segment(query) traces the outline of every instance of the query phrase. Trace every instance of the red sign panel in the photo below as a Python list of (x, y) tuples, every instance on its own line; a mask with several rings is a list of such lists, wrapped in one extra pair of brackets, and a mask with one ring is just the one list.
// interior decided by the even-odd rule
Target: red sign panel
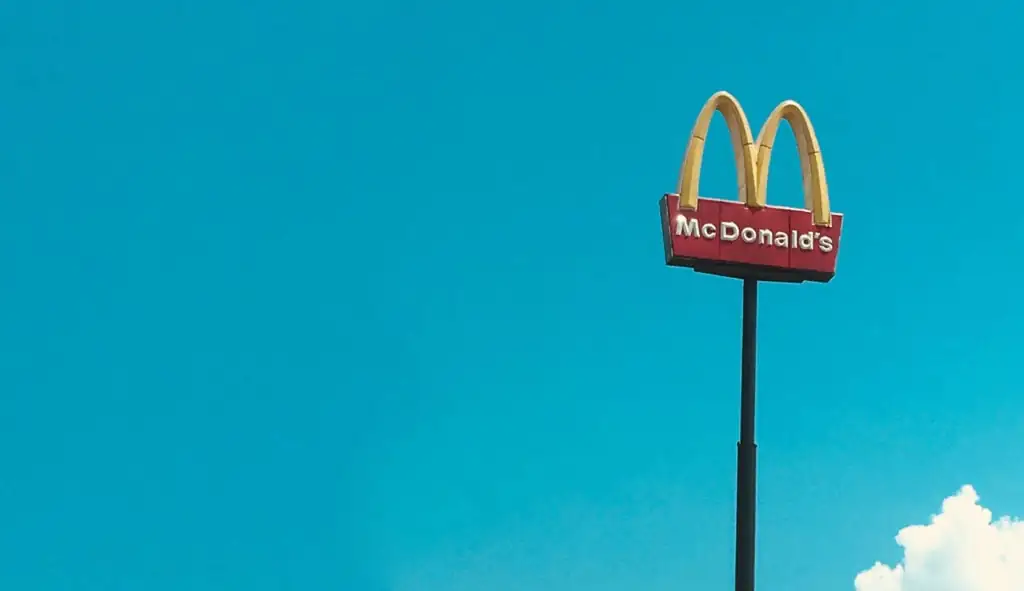
[(815, 226), (812, 211), (803, 209), (767, 206), (760, 208), (752, 208), (741, 202), (704, 198), (698, 198), (698, 207), (694, 210), (680, 208), (678, 195), (668, 194), (661, 201), (663, 231), (665, 239), (666, 262), (670, 265), (694, 268), (698, 271), (730, 276), (793, 282), (810, 281), (827, 282), (834, 276), (839, 248), (843, 215), (831, 212), (831, 226)]

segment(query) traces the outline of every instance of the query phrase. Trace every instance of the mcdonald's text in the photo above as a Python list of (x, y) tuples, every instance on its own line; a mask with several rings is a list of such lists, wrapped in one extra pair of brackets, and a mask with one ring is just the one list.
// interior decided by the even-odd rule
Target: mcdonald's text
[(698, 271), (735, 277), (757, 278), (762, 280), (796, 282), (809, 281), (828, 282), (835, 272), (843, 214), (832, 213), (830, 226), (815, 225), (810, 210), (772, 206), (753, 208), (739, 202), (705, 198), (699, 198), (695, 210), (680, 207), (678, 195), (668, 194), (662, 200), (663, 231), (665, 239), (666, 261), (669, 265), (693, 268)]
[(808, 251), (816, 249), (826, 253), (835, 248), (831, 236), (823, 236), (818, 232), (799, 233), (793, 229), (790, 234), (766, 228), (759, 229), (748, 226), (741, 227), (735, 222), (721, 221), (719, 236), (719, 227), (712, 223), (705, 223), (701, 225), (695, 216), (688, 219), (684, 214), (676, 214), (674, 236), (683, 236), (711, 240), (719, 239), (726, 242), (732, 242), (742, 238), (743, 242), (781, 248), (798, 248)]

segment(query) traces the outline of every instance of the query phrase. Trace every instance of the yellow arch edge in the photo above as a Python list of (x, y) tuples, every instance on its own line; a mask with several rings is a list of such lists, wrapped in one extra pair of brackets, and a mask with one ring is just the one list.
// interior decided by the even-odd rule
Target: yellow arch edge
[[(737, 167), (737, 176), (740, 200), (751, 206), (757, 206), (758, 196), (756, 149), (753, 140), (752, 131), (745, 114), (736, 98), (726, 91), (718, 91), (706, 102), (699, 115), (690, 136), (680, 172), (677, 190), (680, 208), (690, 210), (697, 210), (699, 179), (706, 138), (710, 123), (716, 111), (722, 114), (730, 131)], [(770, 159), (770, 144), (767, 155)]]
[(801, 165), (804, 188), (805, 207), (812, 211), (814, 224), (820, 226), (831, 226), (831, 216), (827, 184), (820, 147), (815, 131), (805, 110), (795, 101), (788, 100), (779, 104), (773, 111), (759, 132), (756, 148), (757, 154), (755, 168), (757, 172), (755, 206), (764, 207), (767, 202), (767, 188), (772, 146), (781, 121), (786, 120), (790, 125), (796, 139)]

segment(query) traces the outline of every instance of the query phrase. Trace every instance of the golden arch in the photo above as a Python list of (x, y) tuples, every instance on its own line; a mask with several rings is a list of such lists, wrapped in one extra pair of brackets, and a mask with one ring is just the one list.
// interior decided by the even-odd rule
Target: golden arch
[(729, 92), (721, 91), (716, 93), (705, 103), (692, 130), (681, 168), (677, 190), (680, 208), (697, 210), (699, 179), (705, 141), (711, 119), (716, 111), (722, 113), (730, 131), (737, 168), (737, 175), (740, 199), (750, 207), (761, 208), (766, 206), (767, 180), (772, 148), (781, 120), (789, 122), (797, 141), (804, 185), (805, 206), (812, 211), (814, 224), (822, 226), (832, 225), (827, 186), (819, 142), (805, 110), (797, 102), (786, 100), (775, 108), (761, 129), (756, 142), (752, 138), (751, 130), (745, 114), (737, 100)]
[(783, 119), (788, 121), (796, 139), (801, 165), (804, 188), (805, 208), (812, 210), (814, 224), (826, 226), (831, 224), (830, 208), (827, 185), (819, 142), (806, 111), (796, 102), (787, 100), (777, 106), (766, 121), (759, 134), (757, 142), (757, 207), (765, 207), (771, 152), (779, 125)]
[(753, 206), (757, 201), (756, 154), (751, 129), (746, 116), (738, 101), (729, 92), (721, 91), (716, 93), (705, 103), (692, 130), (681, 168), (677, 189), (680, 199), (680, 208), (692, 210), (697, 209), (699, 180), (706, 138), (711, 120), (716, 111), (722, 113), (730, 132), (737, 169), (737, 181), (741, 201)]

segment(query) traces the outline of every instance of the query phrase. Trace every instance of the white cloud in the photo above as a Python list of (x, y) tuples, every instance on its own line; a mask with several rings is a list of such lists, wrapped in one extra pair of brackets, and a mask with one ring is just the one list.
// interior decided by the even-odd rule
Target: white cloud
[(1024, 522), (1004, 517), (993, 522), (991, 512), (978, 504), (979, 496), (969, 484), (943, 502), (941, 513), (932, 517), (930, 524), (904, 527), (896, 537), (896, 542), (903, 548), (904, 558), (894, 568), (878, 563), (856, 576), (855, 591), (1024, 591)]

